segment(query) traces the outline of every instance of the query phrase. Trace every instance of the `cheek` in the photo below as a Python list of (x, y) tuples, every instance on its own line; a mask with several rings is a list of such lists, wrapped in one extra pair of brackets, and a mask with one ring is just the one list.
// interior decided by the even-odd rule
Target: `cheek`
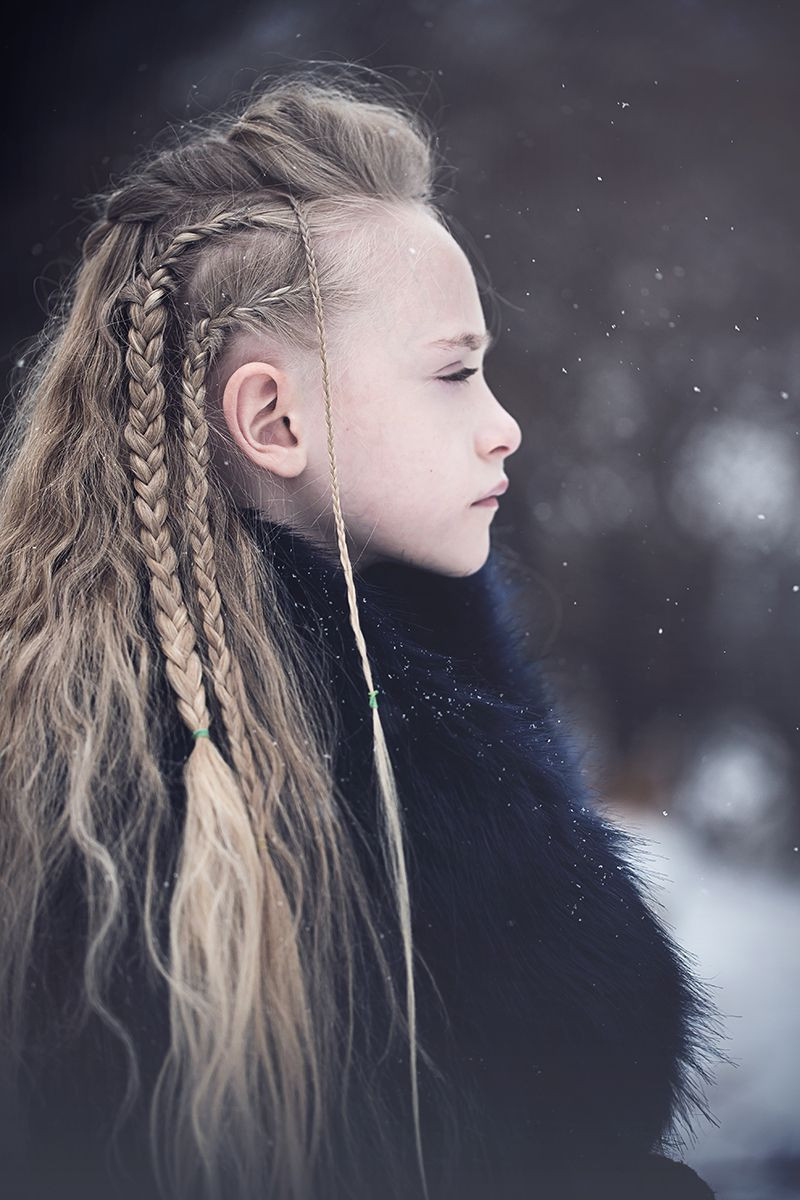
[[(359, 492), (371, 492), (384, 475), (390, 472), (392, 459), (391, 441), (379, 424), (360, 422), (340, 428), (334, 424), (334, 430), (337, 465), (341, 481), (346, 477)], [(328, 453), (326, 441), (325, 454), (327, 459)]]
[(385, 476), (397, 477), (400, 472), (413, 470), (416, 463), (420, 462), (424, 451), (424, 443), (413, 421), (387, 407), (380, 408), (364, 406), (360, 418), (336, 424), (334, 415), (334, 431), (337, 459), (341, 463), (347, 462), (358, 477), (378, 481)]
[[(432, 498), (450, 496), (457, 483), (454, 479), (454, 444), (457, 434), (452, 413), (438, 407), (429, 395), (420, 398), (412, 388), (392, 388), (384, 381), (377, 382), (374, 390), (367, 391), (363, 386), (348, 396), (339, 413), (333, 408), (334, 437), (340, 488), (344, 493), (346, 484), (350, 496), (366, 514), (370, 504), (380, 505), (382, 513), (393, 512), (397, 518), (413, 517), (422, 510), (430, 517)], [(325, 469), (329, 470), (326, 436), (323, 443)]]
[[(332, 416), (337, 457), (359, 459), (365, 456), (383, 453), (386, 443), (390, 441), (392, 418), (392, 398), (386, 396), (384, 388), (378, 380), (374, 389), (362, 386), (343, 392), (338, 404), (335, 391), (332, 396)], [(327, 448), (327, 426), (325, 426), (325, 439)]]

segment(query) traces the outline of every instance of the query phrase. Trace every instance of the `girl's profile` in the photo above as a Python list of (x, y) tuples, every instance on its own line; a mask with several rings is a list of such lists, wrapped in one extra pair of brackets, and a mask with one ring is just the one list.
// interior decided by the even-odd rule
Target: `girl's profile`
[(699, 1200), (714, 1193), (680, 1157), (720, 1051), (716, 1011), (704, 983), (653, 908), (628, 855), (630, 836), (596, 808), (543, 664), (516, 617), (514, 562), (491, 540), (496, 501), (512, 480), (522, 428), (485, 376), (486, 355), (499, 336), (487, 319), (471, 259), (447, 220), (436, 129), (386, 80), (311, 66), (260, 83), (235, 111), (217, 114), (154, 150), (94, 199), (96, 210), (60, 308), (43, 331), (3, 437), (0, 483), (0, 804), (3, 1175), (26, 1197), (95, 1200), (486, 1200)]

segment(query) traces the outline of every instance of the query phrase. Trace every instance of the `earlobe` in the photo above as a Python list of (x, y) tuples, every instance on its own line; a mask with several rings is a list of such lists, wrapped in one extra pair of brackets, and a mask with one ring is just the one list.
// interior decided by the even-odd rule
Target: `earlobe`
[(285, 477), (295, 477), (306, 467), (307, 452), (302, 439), (300, 414), (292, 399), (291, 387), (284, 372), (266, 362), (247, 362), (232, 373), (225, 387), (222, 401), (223, 413), (231, 435), (244, 454), (257, 466)]

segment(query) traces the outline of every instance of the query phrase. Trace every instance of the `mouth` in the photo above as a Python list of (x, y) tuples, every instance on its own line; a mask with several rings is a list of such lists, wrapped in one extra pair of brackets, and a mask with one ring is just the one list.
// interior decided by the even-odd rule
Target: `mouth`
[(508, 489), (509, 481), (505, 476), (500, 483), (493, 488), (487, 495), (474, 502), (472, 506), (485, 506), (497, 507), (499, 502), (497, 497), (502, 494)]

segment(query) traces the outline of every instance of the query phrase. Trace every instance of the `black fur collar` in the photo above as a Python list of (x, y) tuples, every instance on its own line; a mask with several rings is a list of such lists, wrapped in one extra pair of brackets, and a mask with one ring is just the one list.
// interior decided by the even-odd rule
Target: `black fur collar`
[[(712, 1194), (686, 1167), (671, 1166), (658, 1152), (681, 1149), (699, 1114), (713, 1121), (704, 1096), (713, 1064), (727, 1059), (720, 1047), (719, 1013), (683, 950), (671, 938), (644, 881), (628, 861), (639, 837), (613, 824), (581, 775), (579, 750), (570, 738), (542, 664), (533, 661), (513, 611), (513, 581), (494, 548), (483, 568), (470, 577), (450, 578), (401, 563), (378, 563), (355, 577), (360, 617), (407, 826), (415, 942), (448, 1013), (442, 1022), (424, 976), (418, 1007), (421, 1033), (456, 1085), (467, 1145), (459, 1150), (459, 1182), (452, 1195), (466, 1200), (467, 1175), (479, 1195), (532, 1196), (534, 1181), (548, 1181), (548, 1200), (573, 1195), (565, 1174), (592, 1162), (593, 1197), (661, 1196), (684, 1200)], [(359, 805), (370, 792), (372, 721), (338, 556), (322, 552), (299, 534), (251, 515), (254, 529), (284, 583), (287, 612), (326, 647), (329, 681), (340, 698), (343, 726), (336, 771)], [(622, 1172), (603, 1192), (597, 1163)], [(673, 1184), (652, 1181), (667, 1168), (685, 1173)], [(405, 1067), (394, 1084), (404, 1096), (408, 1086)], [(402, 1182), (404, 1199), (418, 1195), (411, 1182)], [(363, 814), (367, 834), (376, 812)]]

